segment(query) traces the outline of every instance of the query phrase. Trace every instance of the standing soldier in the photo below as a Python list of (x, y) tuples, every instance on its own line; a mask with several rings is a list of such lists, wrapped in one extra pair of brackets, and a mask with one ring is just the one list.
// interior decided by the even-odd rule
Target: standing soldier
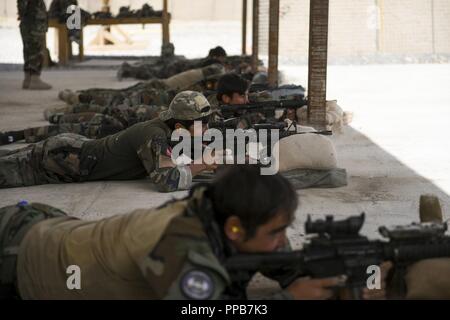
[(18, 9), (20, 24), (20, 28), (23, 44), (25, 78), (23, 82), (23, 89), (36, 90), (47, 90), (51, 89), (51, 86), (40, 79), (41, 70), (43, 65), (45, 49), (45, 38), (48, 27), (47, 13), (45, 4), (43, 0), (37, 0), (33, 1), (29, 0), (18, 0)]

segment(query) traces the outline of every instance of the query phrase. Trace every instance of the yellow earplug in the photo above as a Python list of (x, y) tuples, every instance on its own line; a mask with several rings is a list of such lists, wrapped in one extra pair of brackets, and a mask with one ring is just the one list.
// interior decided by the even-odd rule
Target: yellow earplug
[(234, 233), (238, 233), (240, 230), (238, 227), (234, 226), (232, 228), (232, 232)]

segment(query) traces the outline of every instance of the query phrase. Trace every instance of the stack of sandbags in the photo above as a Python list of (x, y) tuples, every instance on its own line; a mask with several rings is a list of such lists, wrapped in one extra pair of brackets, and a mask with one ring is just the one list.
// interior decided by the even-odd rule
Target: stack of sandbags
[[(350, 124), (353, 118), (353, 113), (344, 111), (337, 103), (337, 100), (331, 100), (326, 102), (326, 122), (327, 130), (331, 130), (334, 132), (342, 133), (344, 126)], [(307, 108), (306, 106), (297, 110), (297, 116), (300, 123), (303, 124), (307, 123)]]
[(282, 139), (275, 144), (272, 151), (273, 160), (277, 164), (279, 172), (286, 176), (297, 189), (316, 187), (328, 188), (339, 187), (347, 185), (347, 177), (346, 170), (338, 168), (336, 151), (332, 142), (328, 137), (318, 134), (310, 133), (298, 134), (289, 136)]

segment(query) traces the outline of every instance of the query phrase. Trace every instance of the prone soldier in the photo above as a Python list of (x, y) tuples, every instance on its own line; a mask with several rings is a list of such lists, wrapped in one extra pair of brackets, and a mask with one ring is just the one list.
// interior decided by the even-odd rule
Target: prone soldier
[(11, 187), (29, 186), (42, 184), (76, 182), (102, 180), (130, 180), (148, 177), (156, 186), (159, 191), (168, 192), (189, 188), (192, 182), (192, 177), (203, 171), (214, 169), (215, 165), (197, 164), (184, 165), (174, 163), (171, 158), (171, 149), (168, 142), (174, 130), (183, 128), (190, 131), (192, 135), (197, 134), (194, 130), (194, 120), (202, 121), (204, 131), (211, 111), (210, 105), (204, 96), (197, 92), (185, 91), (180, 93), (175, 97), (167, 110), (160, 113), (158, 118), (150, 121), (139, 123), (116, 134), (100, 139), (92, 140), (80, 135), (68, 133), (55, 136), (24, 148), (10, 152), (0, 157), (0, 188)]
[[(34, 299), (193, 299), (199, 300), (216, 299), (247, 299), (246, 289), (254, 273), (250, 272), (244, 277), (228, 269), (227, 260), (234, 255), (291, 251), (286, 231), (293, 221), (298, 203), (298, 196), (288, 181), (278, 174), (269, 176), (261, 175), (258, 166), (234, 166), (225, 169), (211, 185), (196, 185), (184, 199), (170, 201), (155, 209), (139, 209), (126, 214), (95, 221), (84, 221), (69, 216), (63, 211), (43, 204), (22, 202), (18, 204), (0, 209), (0, 216), (1, 292), (3, 298)], [(441, 258), (421, 261), (412, 265), (407, 271), (405, 278), (408, 290), (403, 298), (426, 298), (450, 299), (449, 265), (450, 259)], [(277, 273), (267, 272), (263, 274), (281, 283), (279, 291), (263, 298), (270, 299), (335, 299), (336, 288), (345, 286), (346, 278), (341, 276), (325, 278), (292, 277), (292, 273), (286, 273), (281, 270)], [(363, 299), (382, 299), (386, 297), (387, 276), (393, 264), (386, 262), (381, 265), (381, 288), (363, 289)], [(76, 266), (79, 271), (81, 286), (72, 290), (67, 287), (67, 271), (70, 266)]]
[[(154, 119), (163, 111), (179, 90), (186, 87), (195, 90), (203, 91), (207, 88), (215, 87), (218, 78), (223, 71), (218, 65), (183, 73), (165, 80), (157, 80), (139, 84), (123, 90), (97, 89), (86, 90), (80, 93), (75, 93), (67, 90), (60, 93), (60, 97), (69, 103), (76, 104), (58, 108), (49, 108), (44, 111), (44, 117), (52, 124), (44, 126), (5, 132), (0, 132), (0, 145), (10, 144), (24, 139), (29, 143), (33, 143), (61, 133), (75, 133), (93, 139), (102, 138), (108, 135), (116, 133), (137, 123)], [(85, 101), (79, 104), (79, 100)]]
[(224, 64), (227, 56), (225, 50), (221, 47), (217, 47), (210, 50), (208, 56), (203, 59), (195, 59), (189, 60), (181, 56), (175, 56), (173, 43), (168, 45), (163, 45), (162, 50), (161, 57), (155, 61), (144, 61), (131, 65), (125, 61), (118, 71), (117, 75), (118, 79), (129, 78), (135, 78), (141, 80), (160, 79), (164, 79), (189, 70), (201, 68), (214, 64)]
[[(68, 102), (76, 102), (75, 104), (61, 108), (49, 108), (44, 111), (44, 116), (52, 124), (44, 126), (5, 132), (0, 132), (0, 145), (10, 144), (24, 139), (28, 143), (34, 143), (55, 135), (63, 133), (75, 133), (91, 139), (102, 138), (120, 131), (140, 122), (151, 120), (157, 117), (159, 113), (165, 110), (175, 95), (182, 88), (188, 87), (194, 91), (214, 88), (218, 78), (224, 71), (217, 65), (186, 72), (163, 81), (157, 80), (139, 84), (123, 90), (93, 89), (78, 93), (74, 93), (69, 90), (63, 92), (59, 95)], [(80, 99), (83, 103), (77, 103)]]
[(122, 105), (112, 108), (97, 107), (101, 113), (94, 112), (95, 108), (93, 106), (79, 105), (77, 111), (81, 111), (84, 108), (91, 112), (70, 113), (66, 114), (62, 113), (58, 113), (51, 116), (49, 120), (50, 124), (44, 126), (28, 128), (23, 130), (0, 132), (0, 145), (4, 145), (14, 143), (23, 139), (27, 143), (35, 143), (56, 135), (64, 133), (73, 133), (84, 136), (91, 139), (99, 139), (119, 132), (137, 123), (148, 121), (157, 118), (161, 112), (166, 110), (168, 107), (163, 107), (143, 105), (132, 107), (127, 107)]
[(181, 91), (186, 90), (202, 92), (209, 81), (213, 81), (225, 72), (221, 65), (215, 64), (199, 69), (190, 70), (164, 80), (153, 80), (144, 82), (140, 82), (130, 87), (123, 89), (91, 89), (74, 92), (67, 90), (60, 92), (59, 98), (71, 106), (60, 109), (47, 109), (44, 113), (45, 118), (48, 119), (55, 113), (93, 112), (102, 113), (104, 108), (122, 105), (130, 107), (141, 105), (146, 105), (167, 106), (174, 96)]
[[(298, 202), (297, 193), (281, 175), (261, 176), (258, 166), (233, 166), (223, 172), (213, 184), (195, 186), (185, 199), (171, 201), (156, 209), (143, 209), (98, 221), (83, 221), (68, 216), (60, 210), (46, 205), (24, 203), (0, 209), (0, 241), (2, 288), (6, 296), (29, 299), (246, 299), (246, 288), (251, 275), (246, 280), (234, 278), (224, 266), (225, 259), (237, 253), (256, 253), (290, 250), (285, 230), (293, 221)], [(327, 299), (333, 297), (333, 287), (343, 284), (346, 278), (334, 277), (323, 279), (300, 278), (283, 285), (283, 289), (266, 298), (273, 299)], [(81, 272), (81, 288), (77, 290), (68, 290), (66, 269), (70, 266), (77, 266)], [(383, 288), (379, 290), (365, 290), (365, 298), (384, 298)], [(281, 273), (269, 275), (282, 283), (288, 275)]]

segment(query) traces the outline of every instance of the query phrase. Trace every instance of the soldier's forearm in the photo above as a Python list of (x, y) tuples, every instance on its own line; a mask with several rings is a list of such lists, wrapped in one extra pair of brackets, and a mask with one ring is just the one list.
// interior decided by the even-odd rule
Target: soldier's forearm
[(270, 295), (259, 298), (262, 300), (294, 300), (294, 298), (291, 293), (290, 294), (287, 290), (283, 290)]
[(183, 166), (178, 166), (180, 167), (162, 168), (156, 170), (150, 174), (150, 180), (155, 184), (158, 191), (163, 192), (173, 192), (179, 190), (184, 190), (189, 189), (192, 184), (192, 175), (191, 171), (189, 167)]
[(192, 164), (191, 166), (190, 164), (190, 169), (193, 177), (194, 177), (204, 171), (208, 168), (207, 165), (203, 164)]

